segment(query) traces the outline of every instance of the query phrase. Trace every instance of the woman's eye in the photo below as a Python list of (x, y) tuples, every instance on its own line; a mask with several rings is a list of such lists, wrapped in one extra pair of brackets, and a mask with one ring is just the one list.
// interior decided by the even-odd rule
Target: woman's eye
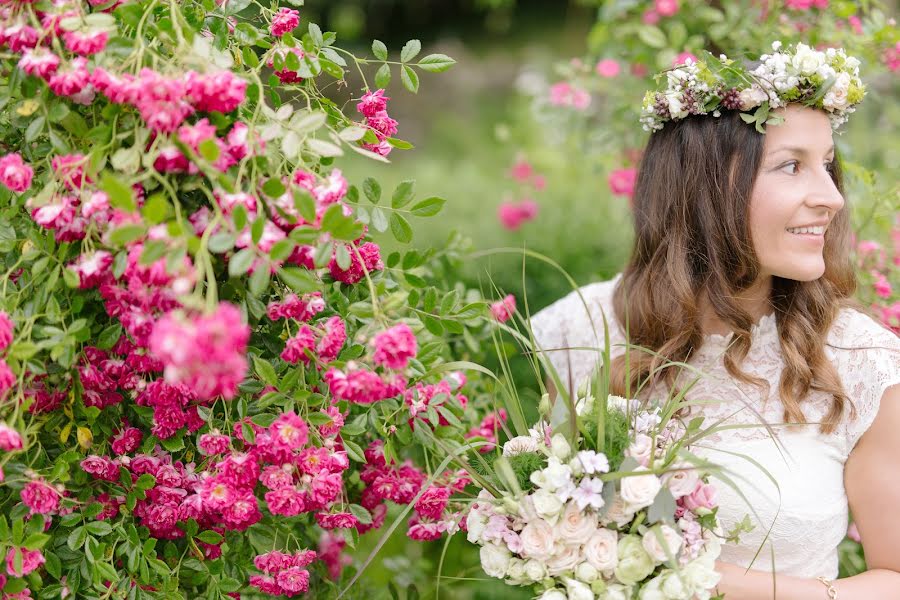
[[(835, 169), (835, 161), (825, 162), (826, 169), (829, 173), (833, 173)], [(783, 165), (783, 169), (791, 167), (799, 167), (799, 161), (792, 161)], [(789, 173), (792, 174), (796, 174), (796, 171)]]

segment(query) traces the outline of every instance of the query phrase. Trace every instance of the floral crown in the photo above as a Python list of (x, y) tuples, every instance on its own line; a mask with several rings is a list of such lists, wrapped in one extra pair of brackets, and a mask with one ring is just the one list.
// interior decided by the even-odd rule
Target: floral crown
[(754, 123), (758, 132), (765, 133), (763, 124), (778, 124), (784, 119), (769, 112), (793, 102), (827, 111), (834, 131), (847, 120), (867, 91), (858, 74), (859, 60), (846, 54), (842, 48), (828, 48), (822, 53), (800, 42), (781, 51), (782, 42), (776, 41), (772, 44), (773, 54), (761, 54), (758, 66), (752, 70), (721, 54), (718, 59), (704, 50), (698, 62), (688, 58), (685, 64), (664, 71), (654, 76), (658, 86), (662, 77), (666, 75), (665, 88), (645, 92), (640, 120), (645, 131), (661, 130), (667, 121), (682, 119), (693, 114), (720, 116), (720, 107), (754, 114), (740, 114), (745, 123)]

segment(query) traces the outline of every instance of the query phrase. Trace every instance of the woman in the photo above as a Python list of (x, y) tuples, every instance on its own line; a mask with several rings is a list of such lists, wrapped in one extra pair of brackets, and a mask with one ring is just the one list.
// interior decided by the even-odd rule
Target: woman
[[(724, 482), (718, 483), (721, 524), (741, 537), (725, 545), (718, 565), (722, 578), (717, 591), (730, 600), (900, 599), (900, 394), (900, 339), (863, 312), (853, 300), (855, 278), (850, 259), (850, 224), (832, 132), (853, 109), (815, 99), (810, 78), (791, 66), (799, 55), (820, 67), (831, 59), (802, 45), (780, 57), (785, 84), (763, 88), (772, 110), (754, 121), (747, 113), (760, 86), (728, 96), (711, 117), (701, 95), (712, 87), (691, 64), (668, 80), (666, 92), (645, 98), (645, 121), (653, 130), (640, 166), (634, 194), (635, 245), (629, 264), (614, 280), (586, 285), (531, 317), (536, 342), (565, 382), (582, 383), (598, 361), (596, 351), (558, 349), (602, 347), (602, 314), (609, 321), (612, 347), (611, 393), (626, 396), (658, 366), (660, 359), (637, 349), (630, 350), (626, 383), (625, 324), (632, 344), (654, 350), (669, 360), (687, 362), (705, 374), (686, 394), (711, 424), (720, 419), (731, 427), (704, 440), (696, 452), (721, 465), (746, 499)], [(838, 546), (846, 531), (849, 507), (861, 535), (869, 571), (838, 581)], [(642, 398), (665, 396), (668, 389), (692, 384), (695, 374), (669, 367), (636, 395)], [(766, 73), (766, 54), (754, 73)]]

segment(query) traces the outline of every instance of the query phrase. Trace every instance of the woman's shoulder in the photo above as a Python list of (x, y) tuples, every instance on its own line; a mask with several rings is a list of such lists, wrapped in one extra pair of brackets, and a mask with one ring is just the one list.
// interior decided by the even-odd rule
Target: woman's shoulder
[[(558, 299), (531, 316), (532, 324), (549, 325), (558, 325), (567, 324), (577, 329), (604, 315), (609, 323), (614, 321), (612, 298), (615, 287), (621, 276), (619, 272), (612, 279), (596, 281), (581, 286)], [(602, 327), (602, 319), (600, 324), (594, 324)]]
[[(832, 349), (837, 351), (870, 350), (882, 349), (891, 353), (900, 351), (900, 337), (885, 325), (866, 313), (854, 307), (842, 307), (838, 313), (827, 336), (827, 343)], [(900, 357), (898, 355), (896, 364), (900, 365)]]

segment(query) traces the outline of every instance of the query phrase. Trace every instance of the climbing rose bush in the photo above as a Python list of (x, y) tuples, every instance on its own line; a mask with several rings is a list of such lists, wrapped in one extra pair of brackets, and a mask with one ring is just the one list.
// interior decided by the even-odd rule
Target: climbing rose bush
[[(412, 146), (398, 137), (404, 127), (390, 116), (392, 72), (409, 92), (417, 92), (420, 74), (444, 71), (455, 62), (441, 53), (420, 57), (421, 43), (411, 39), (394, 59), (378, 40), (364, 62), (336, 45), (336, 36), (305, 20), (302, 9), (246, 2), (75, 1), (6, 3), (0, 12), (4, 92), (0, 124), (5, 150), (0, 159), (0, 267), (4, 271), (0, 309), (0, 550), (6, 562), (0, 578), (3, 598), (207, 598), (333, 596), (352, 583), (368, 563), (353, 555), (362, 534), (400, 524), (412, 540), (431, 540), (460, 529), (464, 506), (448, 499), (470, 485), (468, 474), (450, 467), (449, 455), (471, 444), (493, 448), (504, 418), (482, 393), (477, 364), (453, 361), (463, 343), (477, 348), (498, 324), (476, 290), (442, 287), (441, 270), (457, 256), (452, 243), (442, 250), (381, 252), (388, 231), (402, 246), (413, 238), (412, 221), (439, 213), (445, 201), (437, 197), (418, 198), (411, 179), (384, 196), (377, 180), (346, 181), (339, 157), (353, 151), (378, 162)], [(320, 91), (335, 81), (349, 87), (349, 103), (327, 97)], [(359, 90), (344, 80), (351, 68), (364, 78)], [(389, 507), (400, 505), (399, 517), (388, 518)]]

